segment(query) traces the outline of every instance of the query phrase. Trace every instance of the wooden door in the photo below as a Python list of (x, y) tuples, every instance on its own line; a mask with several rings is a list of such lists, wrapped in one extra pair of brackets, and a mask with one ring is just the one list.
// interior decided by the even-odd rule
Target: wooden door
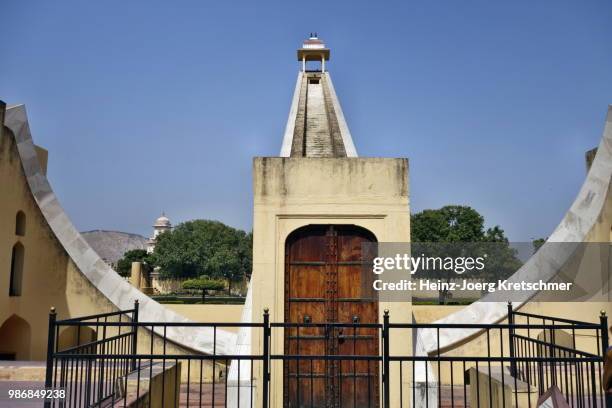
[[(379, 351), (378, 329), (374, 328), (330, 327), (325, 323), (378, 323), (378, 303), (373, 290), (362, 290), (370, 286), (371, 282), (362, 282), (362, 277), (371, 278), (371, 274), (362, 274), (362, 265), (372, 257), (363, 253), (362, 244), (377, 241), (369, 231), (356, 226), (324, 225), (303, 227), (291, 234), (286, 243), (285, 292), (285, 322), (301, 324), (306, 323), (320, 324), (315, 327), (293, 327), (285, 330), (285, 355), (364, 355), (377, 356)], [(377, 361), (313, 359), (284, 361), (284, 407), (378, 407), (379, 366)]]

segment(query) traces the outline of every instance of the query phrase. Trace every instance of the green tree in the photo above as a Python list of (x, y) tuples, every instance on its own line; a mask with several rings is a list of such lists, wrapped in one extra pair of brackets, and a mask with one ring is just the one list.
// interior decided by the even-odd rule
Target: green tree
[(537, 252), (544, 243), (546, 242), (547, 238), (540, 238), (532, 240), (533, 253)]
[(235, 280), (251, 272), (252, 264), (252, 236), (246, 232), (228, 226), (218, 221), (200, 220), (194, 220), (180, 224), (171, 231), (160, 234), (157, 238), (152, 260), (155, 265), (160, 267), (160, 273), (161, 277), (182, 278), (196, 278), (205, 274), (213, 279), (222, 279)]
[(467, 206), (448, 205), (439, 209), (430, 209), (424, 210), (411, 216), (411, 241), (416, 242), (473, 242), (482, 241), (485, 235), (484, 224), (484, 218), (475, 210)]
[(194, 290), (201, 291), (202, 297), (202, 303), (205, 304), (205, 298), (207, 290), (221, 290), (225, 288), (225, 283), (220, 280), (211, 279), (206, 276), (201, 276), (201, 277), (184, 281), (182, 284), (183, 289), (190, 290)]
[(213, 264), (215, 269), (221, 271), (217, 276), (222, 277), (228, 281), (228, 294), (231, 294), (232, 283), (243, 279), (245, 275), (250, 275), (252, 262), (252, 234), (248, 233), (245, 237), (241, 236), (237, 243), (237, 247), (230, 250), (225, 247), (221, 248), (215, 253), (211, 259), (211, 264)]
[(144, 270), (149, 270), (151, 267), (151, 263), (150, 254), (148, 254), (146, 250), (140, 249), (136, 249), (125, 252), (122, 258), (117, 262), (117, 266), (116, 270), (120, 275), (125, 277), (129, 277), (131, 273), (131, 266), (133, 262), (142, 262)]
[[(428, 209), (411, 215), (411, 241), (418, 244), (413, 244), (413, 251), (418, 246), (417, 252), (426, 252), (428, 256), (451, 257), (455, 258), (468, 255), (487, 254), (486, 267), (478, 277), (488, 280), (506, 277), (519, 268), (521, 264), (516, 255), (516, 250), (511, 248), (502, 228), (496, 226), (486, 229), (484, 217), (474, 209), (468, 206), (449, 205), (438, 209)], [(436, 278), (448, 281), (457, 276), (453, 271), (432, 271)], [(439, 303), (444, 304), (448, 296), (447, 291), (439, 291)], [(449, 243), (449, 245), (429, 245), (425, 243)], [(462, 243), (462, 245), (453, 245), (453, 243)]]

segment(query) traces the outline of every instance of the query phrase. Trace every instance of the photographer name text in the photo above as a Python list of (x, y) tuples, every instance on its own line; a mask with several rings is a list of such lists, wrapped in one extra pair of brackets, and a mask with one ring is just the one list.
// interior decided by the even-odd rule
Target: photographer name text
[(495, 282), (485, 282), (463, 279), (452, 282), (432, 279), (412, 280), (405, 279), (395, 282), (386, 282), (379, 279), (373, 281), (373, 288), (377, 291), (479, 291), (491, 293), (501, 291), (567, 291), (571, 290), (572, 283), (566, 282), (545, 282), (541, 280), (534, 282), (521, 281), (519, 282), (513, 282), (506, 280), (499, 280)]

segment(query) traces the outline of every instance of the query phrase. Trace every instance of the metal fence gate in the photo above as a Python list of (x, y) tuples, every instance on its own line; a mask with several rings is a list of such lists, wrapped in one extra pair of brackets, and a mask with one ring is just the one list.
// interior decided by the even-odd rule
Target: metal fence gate
[[(65, 389), (65, 399), (45, 401), (45, 406), (86, 407), (143, 407), (156, 400), (160, 406), (211, 407), (241, 406), (246, 407), (270, 407), (270, 380), (283, 381), (273, 369), (275, 361), (296, 362), (300, 372), (297, 400), (290, 406), (317, 407), (310, 394), (315, 388), (317, 371), (312, 368), (313, 361), (336, 360), (344, 370), (339, 407), (362, 407), (353, 396), (366, 392), (356, 367), (378, 367), (380, 394), (378, 401), (367, 398), (367, 406), (392, 407), (392, 399), (400, 402), (395, 407), (536, 407), (534, 402), (552, 386), (557, 387), (571, 407), (605, 407), (601, 383), (603, 357), (608, 345), (607, 317), (602, 313), (597, 324), (512, 311), (510, 304), (507, 324), (392, 324), (387, 312), (381, 324), (347, 323), (271, 323), (266, 310), (260, 323), (179, 323), (143, 322), (138, 320), (138, 302), (132, 309), (58, 321), (54, 310), (50, 312), (46, 377), (45, 386), (49, 389)], [(380, 342), (377, 354), (300, 354), (278, 353), (282, 348), (272, 344), (274, 331), (291, 329), (296, 337), (307, 336), (314, 326), (327, 333), (341, 328), (350, 335), (346, 341), (357, 341), (360, 330), (377, 331)], [(214, 345), (210, 355), (187, 350), (170, 341), (168, 335), (177, 328), (192, 330), (208, 330), (215, 345), (218, 329), (248, 327), (261, 339), (261, 353), (231, 355), (219, 353)], [(400, 355), (389, 353), (393, 342), (409, 341), (414, 330), (433, 330), (438, 345), (446, 333), (455, 330), (473, 330), (478, 352), (453, 353), (438, 347), (425, 355)], [(238, 362), (238, 385), (228, 381), (228, 369), (232, 361)], [(160, 395), (152, 391), (156, 381), (163, 384)], [(501, 397), (494, 392), (495, 381), (501, 382)], [(238, 393), (238, 399), (228, 400), (229, 393)], [(488, 389), (488, 394), (469, 391)], [(401, 385), (392, 389), (391, 383)]]

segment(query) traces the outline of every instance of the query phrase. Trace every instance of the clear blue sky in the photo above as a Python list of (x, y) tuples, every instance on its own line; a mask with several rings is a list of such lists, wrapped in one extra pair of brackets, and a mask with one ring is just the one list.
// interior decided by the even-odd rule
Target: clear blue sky
[(360, 156), (409, 157), (412, 212), (449, 204), (469, 204), (485, 215), (488, 225), (500, 224), (514, 241), (549, 235), (571, 204), (585, 176), (584, 152), (599, 143), (608, 104), (612, 103), (612, 3), (608, 1), (405, 1), (399, 2), (185, 1), (8, 1), (2, 5), (0, 56), (0, 98), (10, 104), (26, 103), (35, 141), (49, 150), (49, 178), (60, 200), (79, 230), (108, 229), (150, 234), (150, 225), (163, 209), (174, 222), (197, 218), (217, 219), (245, 230), (252, 227), (251, 157), (275, 156), (279, 151), (298, 66), (294, 52), (308, 33), (316, 30), (333, 51), (329, 67)]

